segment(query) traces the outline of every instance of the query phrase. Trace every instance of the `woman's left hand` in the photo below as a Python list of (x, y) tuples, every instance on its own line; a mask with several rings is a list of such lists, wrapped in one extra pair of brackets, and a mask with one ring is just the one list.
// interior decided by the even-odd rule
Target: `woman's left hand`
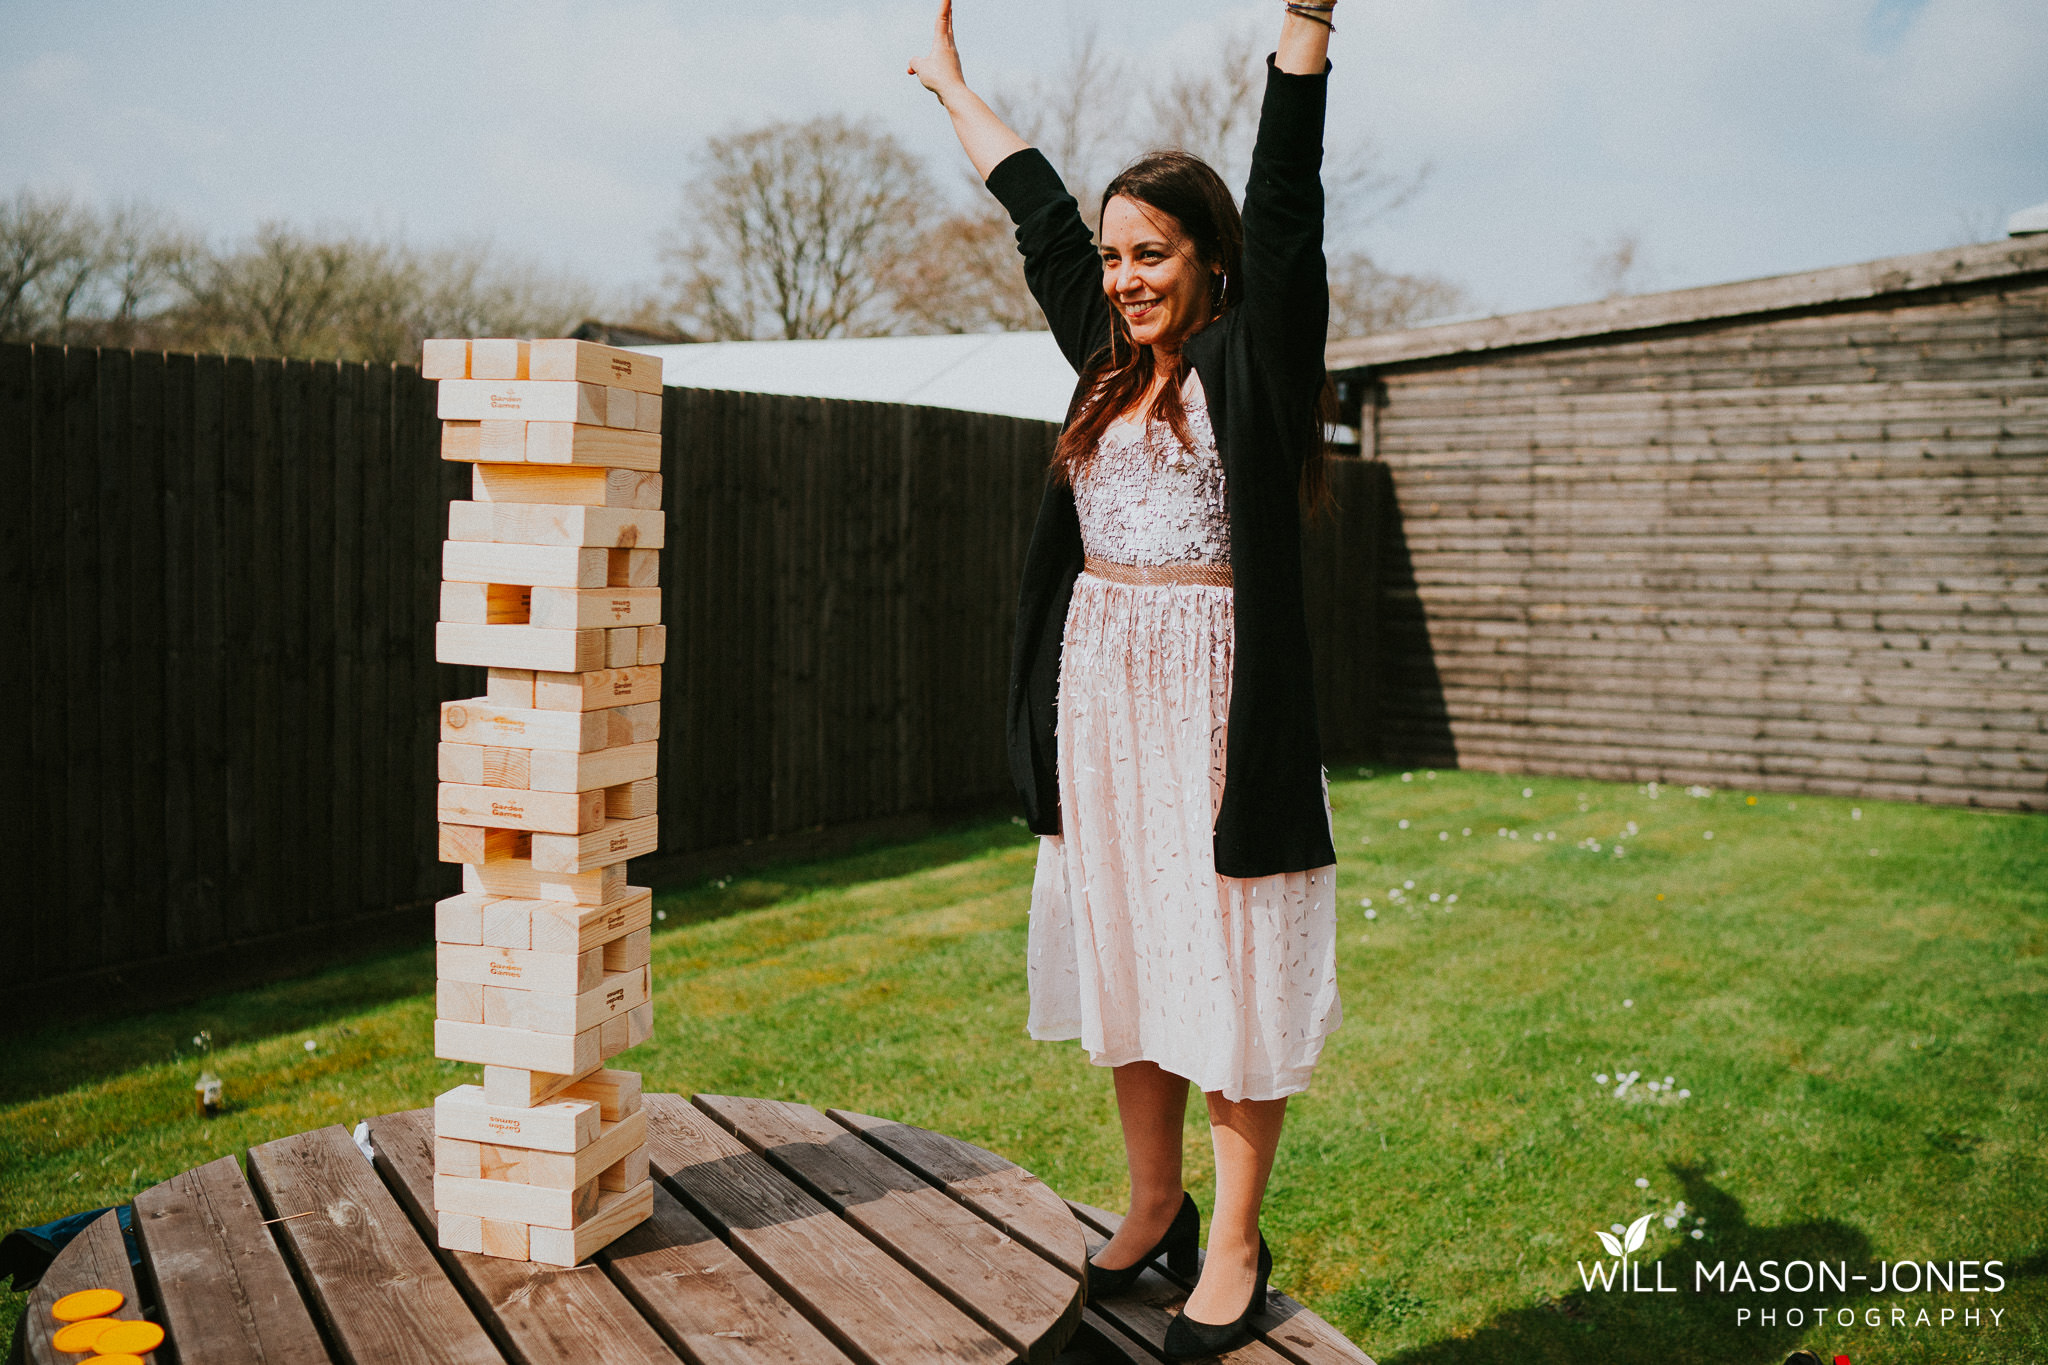
[(908, 72), (916, 77), (944, 103), (954, 91), (963, 91), (967, 88), (954, 36), (952, 18), (952, 0), (942, 0), (935, 24), (932, 47), (926, 56), (910, 61)]

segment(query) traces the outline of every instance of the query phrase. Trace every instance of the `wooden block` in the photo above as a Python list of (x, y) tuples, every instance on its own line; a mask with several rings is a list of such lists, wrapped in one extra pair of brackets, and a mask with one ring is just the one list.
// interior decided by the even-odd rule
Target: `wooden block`
[(622, 936), (652, 925), (652, 894), (649, 888), (626, 886), (622, 894), (603, 904), (588, 906), (569, 905), (559, 902), (543, 902), (535, 906), (532, 933), (536, 951), (583, 954), (596, 950), (601, 952), (603, 946)]
[(432, 380), (462, 379), (468, 376), (469, 341), (465, 339), (432, 338), (422, 341), (421, 377)]
[(472, 499), (476, 501), (566, 505), (571, 504), (653, 510), (661, 507), (662, 477), (657, 473), (587, 466), (477, 463), (472, 472)]
[(659, 393), (641, 394), (635, 426), (640, 432), (657, 433), (661, 431), (663, 405), (663, 398)]
[(469, 378), (480, 380), (528, 380), (528, 342), (506, 339), (473, 339), (470, 344)]
[(580, 833), (599, 829), (603, 825), (605, 800), (602, 790), (583, 792), (556, 792), (444, 783), (438, 789), (437, 818), (445, 823), (486, 825), (532, 832)]
[(648, 1002), (649, 970), (645, 966), (605, 976), (596, 988), (571, 996), (533, 990), (483, 986), (483, 1023), (497, 1027), (560, 1035), (577, 1035)]
[[(436, 1173), (572, 1190), (599, 1179), (622, 1160), (646, 1147), (646, 1112), (640, 1110), (620, 1120), (606, 1122), (599, 1137), (574, 1153), (533, 1149), (517, 1145), (469, 1144), (478, 1148), (473, 1164), (463, 1153), (452, 1154), (450, 1164), (464, 1169), (444, 1169), (440, 1163), (438, 1137)], [(605, 1188), (629, 1188), (634, 1182)]]
[(588, 672), (552, 672), (535, 674), (535, 707), (540, 710), (587, 711), (659, 701), (661, 694), (661, 669), (636, 667), (616, 670), (607, 669)]
[(484, 987), (478, 983), (443, 980), (437, 982), (436, 1017), (470, 1023), (484, 1023)]
[(433, 1139), (434, 1173), (483, 1179), (482, 1142), (445, 1137), (437, 1133)]
[(513, 420), (484, 420), (479, 423), (478, 461), (493, 464), (518, 464), (526, 460), (528, 422)]
[[(466, 745), (442, 742), (437, 749), (439, 780), (452, 783), (522, 789), (530, 789), (530, 750), (496, 746)], [(462, 859), (443, 859), (447, 861), (466, 861)]]
[(622, 863), (632, 858), (645, 856), (655, 851), (659, 842), (658, 819), (651, 816), (633, 820), (608, 820), (602, 828), (589, 834), (574, 836), (539, 836), (535, 839), (532, 856), (536, 871), (578, 873)]
[(607, 387), (606, 427), (631, 431), (637, 430), (640, 394), (632, 390), (618, 387)]
[(538, 1106), (553, 1099), (574, 1084), (597, 1070), (595, 1066), (584, 1071), (567, 1074), (551, 1073), (485, 1063), (483, 1070), (483, 1090), (487, 1102), (494, 1106), (521, 1108)]
[(443, 580), (538, 586), (595, 588), (608, 586), (610, 562), (605, 549), (555, 546), (533, 546), (470, 541), (444, 541)]
[(610, 428), (602, 425), (575, 425), (568, 422), (536, 421), (526, 424), (523, 454), (527, 464), (580, 465), (658, 472), (661, 467), (661, 450), (659, 434)]
[(532, 946), (533, 901), (508, 897), (487, 902), (483, 914), (483, 946), (529, 951)]
[(639, 664), (638, 628), (628, 627), (607, 631), (606, 666), (613, 669), (635, 667)]
[(532, 902), (558, 903), (569, 909), (595, 909), (628, 894), (624, 863), (607, 865), (576, 873), (545, 871), (534, 868), (529, 856), (522, 856), (463, 867), (464, 891), (494, 896), (510, 897)]
[(657, 741), (660, 736), (661, 709), (659, 703), (642, 703), (633, 705), (611, 708), (599, 713), (607, 718), (607, 749)]
[(604, 631), (555, 631), (520, 625), (477, 625), (441, 622), (436, 625), (436, 660), (444, 663), (521, 668), (555, 672), (593, 671), (607, 666), (609, 644)]
[(604, 944), (602, 948), (605, 970), (609, 973), (647, 967), (651, 960), (651, 927), (640, 929)]
[(442, 899), (435, 906), (435, 940), (442, 943), (477, 945), (482, 944), (482, 910), (491, 897), (477, 894), (462, 894)]
[(530, 351), (530, 372), (534, 379), (603, 384), (658, 395), (662, 387), (662, 362), (659, 358), (596, 343), (572, 339), (543, 339), (534, 341)]
[(466, 1213), (485, 1218), (538, 1226), (572, 1228), (589, 1218), (599, 1208), (598, 1190), (594, 1176), (586, 1188), (572, 1190), (436, 1174), (434, 1178), (434, 1202), (436, 1211)]
[[(435, 1026), (435, 1056), (443, 1059), (567, 1075), (593, 1069), (603, 1058), (598, 1028), (578, 1035), (554, 1034), (437, 1019)], [(624, 1024), (631, 1020), (630, 1012), (613, 1022)]]
[(533, 670), (492, 668), (488, 670), (487, 686), (484, 700), (491, 705), (522, 709), (534, 709), (534, 680), (536, 675)]
[(650, 1001), (607, 1021), (598, 1029), (600, 1058), (608, 1058), (638, 1045), (652, 1036), (653, 1005)]
[(489, 420), (533, 422), (557, 422), (605, 425), (609, 401), (605, 386), (567, 382), (465, 379), (440, 382), (437, 398), (437, 415), (443, 420)]
[(475, 462), (482, 458), (481, 424), (477, 422), (444, 422), (440, 447), (441, 459), (453, 462)]
[(482, 863), (530, 856), (530, 836), (519, 831), (466, 825), (440, 824), (439, 829), (439, 861), (455, 863)]
[(636, 819), (657, 814), (658, 790), (658, 778), (649, 778), (606, 789), (606, 812), (609, 819)]
[[(585, 792), (598, 790), (653, 776), (657, 767), (659, 744), (652, 742), (578, 753), (562, 750), (538, 749), (530, 751), (531, 789), (535, 792)], [(559, 713), (603, 716), (599, 713)]]
[[(528, 624), (531, 613), (531, 596), (536, 589), (522, 585), (489, 584), (461, 581), (444, 581), (441, 585), (440, 620), (464, 624)], [(573, 592), (577, 589), (547, 589), (542, 591)]]
[(608, 566), (607, 587), (656, 587), (659, 582), (659, 552), (651, 549), (614, 549), (609, 551), (611, 557)]
[(532, 546), (659, 549), (664, 543), (665, 515), (657, 510), (560, 504), (457, 501), (449, 502), (449, 541), (507, 543)]
[(649, 1218), (653, 1207), (653, 1184), (651, 1180), (626, 1191), (616, 1193), (604, 1192), (596, 1210), (587, 1220), (571, 1231), (535, 1226), (530, 1233), (529, 1258), (537, 1263), (561, 1266), (577, 1265)]
[[(436, 1098), (434, 1110), (435, 1135), (481, 1142), (507, 1143), (536, 1149), (574, 1153), (598, 1137), (604, 1106), (603, 1094), (567, 1096), (533, 1106), (492, 1104), (482, 1086), (466, 1085), (452, 1089)], [(573, 1085), (584, 1085), (610, 1073), (599, 1070)], [(607, 1093), (602, 1082), (598, 1082), (600, 1091)]]
[(560, 1093), (564, 1100), (572, 1098), (597, 1104), (603, 1121), (611, 1122), (641, 1109), (642, 1079), (640, 1072), (601, 1068), (564, 1087)]
[(516, 1261), (530, 1260), (530, 1229), (526, 1224), (493, 1219), (482, 1219), (481, 1223), (483, 1235), (481, 1254)]
[[(436, 966), (439, 979), (572, 996), (597, 988), (603, 980), (602, 946), (576, 952), (513, 949), (441, 942), (436, 946)], [(567, 1072), (578, 1068), (536, 1066), (532, 1069)]]
[(484, 1249), (483, 1220), (464, 1214), (444, 1213), (437, 1216), (438, 1245), (444, 1249), (482, 1254)]
[(602, 714), (568, 712), (561, 709), (530, 709), (499, 706), (479, 697), (441, 703), (440, 739), (447, 743), (583, 752), (606, 748), (611, 724)]
[(660, 588), (607, 588), (600, 589), (532, 588), (532, 625), (551, 629), (579, 629), (641, 626), (659, 622), (662, 600)]
[(654, 666), (663, 664), (665, 660), (667, 629), (666, 625), (648, 625), (640, 628), (638, 644), (638, 663), (642, 666)]
[(624, 1190), (633, 1188), (649, 1178), (649, 1165), (647, 1148), (644, 1141), (640, 1146), (600, 1173), (598, 1179), (601, 1190)]

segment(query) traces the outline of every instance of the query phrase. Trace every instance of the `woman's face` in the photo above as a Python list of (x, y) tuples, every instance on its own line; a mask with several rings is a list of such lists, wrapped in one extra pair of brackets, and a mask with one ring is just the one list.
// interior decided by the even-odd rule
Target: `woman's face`
[(1209, 319), (1212, 284), (1217, 271), (1201, 263), (1194, 245), (1173, 217), (1120, 195), (1110, 199), (1103, 212), (1100, 240), (1104, 292), (1126, 321), (1133, 339), (1138, 345), (1175, 344)]

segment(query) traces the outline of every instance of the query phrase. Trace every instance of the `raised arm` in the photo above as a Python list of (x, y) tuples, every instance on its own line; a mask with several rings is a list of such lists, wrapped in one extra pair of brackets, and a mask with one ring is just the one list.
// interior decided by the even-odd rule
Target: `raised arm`
[(998, 164), (1013, 154), (1026, 148), (1028, 144), (1002, 121), (980, 96), (971, 91), (965, 80), (953, 32), (952, 0), (943, 0), (935, 22), (933, 45), (928, 54), (909, 63), (909, 71), (947, 108), (956, 134), (977, 172), (985, 181)]
[(965, 83), (953, 34), (951, 0), (941, 0), (931, 52), (910, 63), (910, 71), (945, 104), (960, 142), (991, 192), (1000, 200), (1016, 225), (1026, 280), (1066, 358), (1079, 372), (1108, 336), (1111, 312), (1102, 288), (1102, 268), (1093, 240), (1074, 200), (1049, 161), (1014, 132)]
[(1311, 401), (1323, 380), (1322, 356), (1328, 315), (1327, 266), (1323, 250), (1324, 204), (1321, 170), (1332, 0), (1289, 3), (1278, 49), (1271, 61), (1244, 204), (1245, 315), (1270, 380), (1288, 393), (1287, 402)]

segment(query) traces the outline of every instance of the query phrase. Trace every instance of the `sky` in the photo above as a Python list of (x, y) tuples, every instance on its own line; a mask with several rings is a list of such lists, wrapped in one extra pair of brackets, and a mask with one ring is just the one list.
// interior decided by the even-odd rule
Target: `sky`
[[(927, 157), (946, 192), (970, 193), (944, 112), (903, 70), (928, 45), (935, 0), (620, 1), (600, 6), (520, 0), (321, 4), (0, 1), (0, 190), (66, 191), (96, 203), (147, 200), (224, 242), (269, 219), (403, 237), (419, 247), (475, 240), (621, 292), (658, 285), (660, 235), (678, 216), (693, 157), (708, 135), (830, 112), (871, 119)], [(1447, 276), (1490, 312), (1546, 307), (1589, 298), (1589, 257), (1620, 233), (1640, 240), (1647, 286), (1673, 289), (1943, 248), (2001, 233), (2006, 214), (2048, 199), (2048, 2), (2019, 0), (1342, 0), (1332, 47), (1331, 143), (1369, 135), (1392, 171), (1430, 170), (1412, 203), (1353, 235), (1386, 268)], [(1240, 26), (1277, 31), (1279, 0), (955, 0), (969, 82), (1010, 87), (1057, 72), (1085, 27), (1143, 79), (1192, 66)]]

